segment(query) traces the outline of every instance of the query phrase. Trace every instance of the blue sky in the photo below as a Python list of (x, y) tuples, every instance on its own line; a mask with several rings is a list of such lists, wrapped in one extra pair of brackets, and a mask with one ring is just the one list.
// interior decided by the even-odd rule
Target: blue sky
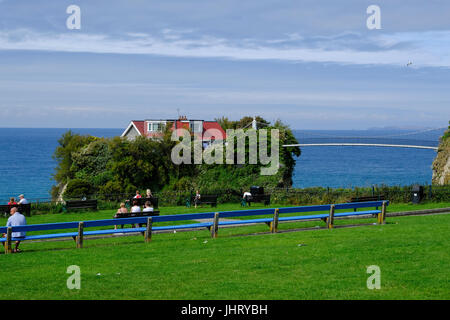
[[(450, 1), (376, 1), (354, 0), (332, 1), (239, 1), (231, 0), (197, 1), (79, 1), (56, 1), (0, 0), (0, 127), (125, 127), (131, 119), (158, 118), (175, 118), (178, 112), (193, 118), (213, 119), (223, 115), (235, 120), (245, 115), (260, 115), (269, 120), (281, 119), (296, 129), (360, 129), (389, 126), (414, 127), (445, 127), (450, 117)], [(73, 3), (81, 8), (81, 30), (68, 30), (66, 26), (66, 8)], [(366, 27), (367, 7), (373, 3), (381, 8), (381, 30), (370, 30)]]

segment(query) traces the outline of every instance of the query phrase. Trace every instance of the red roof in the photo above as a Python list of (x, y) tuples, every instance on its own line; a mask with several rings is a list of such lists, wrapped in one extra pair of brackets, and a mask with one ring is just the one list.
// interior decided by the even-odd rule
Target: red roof
[[(203, 126), (204, 131), (203, 140), (207, 140), (211, 138), (217, 139), (219, 137), (214, 136), (214, 131), (212, 131), (212, 130), (216, 130), (221, 133), (222, 136), (220, 140), (225, 140), (226, 138), (226, 133), (217, 121), (204, 121)], [(211, 129), (211, 131), (212, 132), (204, 132), (208, 130)]]
[(144, 136), (145, 134), (145, 121), (132, 121), (132, 122), (138, 130), (140, 134)]
[[(226, 133), (217, 121), (203, 121), (203, 125), (202, 140), (208, 140), (213, 139), (226, 140)], [(136, 127), (136, 128), (142, 136), (157, 136), (162, 134), (160, 133), (151, 133), (147, 132), (146, 120), (138, 121), (134, 120), (130, 122)], [(172, 130), (174, 130), (176, 125), (177, 132), (179, 129), (183, 129), (190, 130), (190, 124), (189, 120), (183, 121), (178, 120), (173, 122), (169, 120), (168, 121), (172, 122)], [(194, 134), (200, 136), (199, 132)], [(177, 133), (181, 137), (181, 132)], [(211, 130), (208, 132), (206, 131)]]

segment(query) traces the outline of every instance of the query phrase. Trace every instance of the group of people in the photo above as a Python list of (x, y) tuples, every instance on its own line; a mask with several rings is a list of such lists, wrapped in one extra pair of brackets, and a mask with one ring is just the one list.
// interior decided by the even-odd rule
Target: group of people
[[(125, 202), (121, 203), (119, 208), (113, 218), (117, 218), (121, 215), (125, 215), (129, 213), (136, 214), (148, 212), (153, 212), (154, 210), (151, 200), (153, 196), (150, 189), (147, 188), (145, 198), (146, 200), (142, 209), (139, 203), (141, 201), (137, 200), (143, 198), (139, 191), (136, 191), (136, 194), (131, 201), (132, 203), (129, 212)], [(18, 207), (11, 207), (10, 212), (10, 216), (8, 219), (6, 226), (8, 227), (26, 225), (26, 219), (24, 215), (20, 213)], [(12, 237), (16, 239), (15, 243), (15, 247), (12, 252), (20, 252), (19, 245), (21, 241), (20, 239), (26, 236), (26, 232), (13, 232)], [(22, 193), (19, 197), (19, 201), (17, 203), (14, 197), (10, 198), (8, 205), (13, 206), (23, 204), (29, 204), (28, 200), (27, 200)], [(194, 199), (194, 204), (196, 208), (201, 202), (201, 195), (197, 189)], [(250, 192), (245, 192), (243, 196), (244, 200), (245, 199), (252, 196)], [(117, 224), (114, 229), (117, 230)], [(132, 225), (133, 229), (136, 225)], [(5, 234), (2, 235), (5, 237)]]
[(8, 205), (14, 205), (27, 204), (29, 203), (27, 199), (25, 198), (23, 194), (22, 194), (18, 196), (19, 200), (17, 203), (16, 200), (14, 197), (11, 197), (8, 203)]
[[(121, 214), (122, 215), (125, 215), (129, 213), (136, 214), (138, 214), (144, 212), (153, 212), (154, 210), (151, 200), (153, 196), (150, 189), (147, 189), (145, 199), (149, 199), (144, 203), (143, 209), (139, 204), (139, 201), (136, 199), (142, 199), (143, 197), (141, 196), (139, 191), (136, 191), (136, 195), (133, 197), (132, 201), (132, 205), (129, 212), (128, 210), (125, 202), (121, 203), (119, 208), (114, 216), (114, 218), (119, 218)], [(114, 229), (117, 230), (117, 224)], [(133, 229), (136, 225), (132, 225)], [(123, 224), (122, 227), (123, 229)]]
[[(28, 199), (27, 201), (22, 193), (19, 197), (20, 201), (16, 202), (14, 197), (11, 197), (8, 203), (9, 206), (14, 206), (10, 208), (10, 217), (8, 218), (6, 226), (9, 227), (19, 226), (26, 225), (26, 219), (24, 215), (20, 213), (18, 208), (14, 205), (29, 204)], [(22, 239), (26, 237), (26, 232), (13, 232), (11, 236), (16, 239), (15, 246), (12, 250), (15, 253), (20, 252), (19, 245)], [(2, 237), (6, 237), (6, 234), (3, 234)], [(4, 247), (6, 245), (4, 241), (3, 243)]]

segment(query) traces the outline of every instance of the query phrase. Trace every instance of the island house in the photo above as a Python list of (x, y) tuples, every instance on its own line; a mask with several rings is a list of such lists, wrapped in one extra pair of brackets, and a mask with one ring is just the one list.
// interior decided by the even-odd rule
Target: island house
[[(188, 120), (186, 116), (182, 116), (175, 120), (174, 119), (158, 120), (151, 119), (147, 120), (132, 120), (121, 136), (131, 140), (138, 136), (142, 136), (152, 138), (162, 138), (164, 127), (170, 126), (171, 130), (185, 129), (190, 130), (192, 134), (197, 136), (204, 143), (212, 143), (212, 142), (226, 139), (226, 133), (217, 121), (193, 120)], [(180, 131), (177, 136), (182, 136)], [(221, 136), (218, 133), (220, 132)]]

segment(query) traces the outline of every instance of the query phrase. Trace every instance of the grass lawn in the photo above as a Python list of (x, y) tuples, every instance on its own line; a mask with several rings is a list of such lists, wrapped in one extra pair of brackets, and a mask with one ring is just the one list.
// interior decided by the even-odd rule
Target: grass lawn
[[(151, 243), (145, 244), (142, 236), (119, 237), (84, 241), (84, 249), (74, 249), (74, 241), (39, 242), (25, 242), (20, 245), (24, 251), (20, 254), (0, 255), (0, 281), (4, 290), (0, 291), (0, 299), (239, 299), (450, 299), (450, 240), (448, 236), (450, 229), (450, 213), (439, 215), (388, 218), (386, 226), (370, 225), (353, 228), (320, 229), (302, 232), (292, 232), (243, 236), (252, 233), (266, 232), (268, 227), (264, 225), (219, 229), (219, 238), (212, 240), (207, 230), (154, 235)], [(28, 219), (28, 223), (40, 223), (111, 218), (112, 210), (106, 211), (34, 216)], [(368, 290), (365, 283), (370, 275), (365, 271), (370, 264), (381, 267), (381, 290)], [(69, 265), (78, 265), (81, 269), (81, 290), (67, 290), (66, 282), (69, 275), (66, 271)], [(160, 209), (163, 214), (211, 211), (208, 207), (195, 210), (177, 207)], [(427, 204), (415, 206), (395, 204), (388, 207), (388, 212), (425, 208)], [(323, 225), (319, 222), (280, 224), (281, 231), (296, 227)], [(219, 205), (218, 210), (237, 210), (239, 205)], [(336, 225), (350, 224), (353, 220), (337, 220)], [(449, 202), (436, 207), (450, 207)], [(376, 222), (365, 219), (363, 223)]]

